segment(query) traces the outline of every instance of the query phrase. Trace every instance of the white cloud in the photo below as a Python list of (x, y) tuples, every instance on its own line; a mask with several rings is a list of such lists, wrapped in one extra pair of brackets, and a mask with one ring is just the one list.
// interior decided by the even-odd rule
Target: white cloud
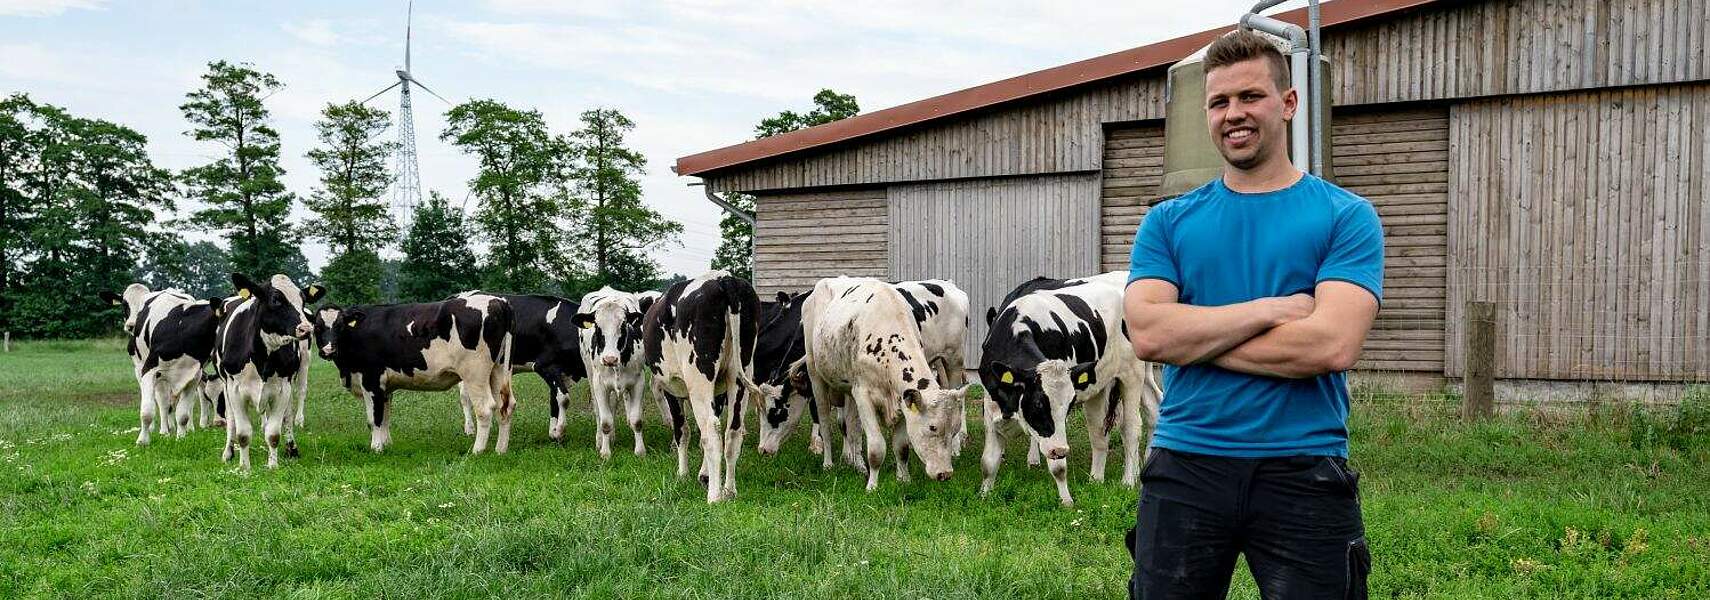
[(57, 16), (69, 10), (76, 9), (90, 10), (103, 8), (105, 0), (0, 0), (0, 16), (45, 17)]
[(339, 36), (333, 31), (332, 24), (322, 18), (299, 23), (285, 23), (281, 25), (283, 30), (294, 37), (309, 44), (317, 46), (332, 46), (339, 42)]

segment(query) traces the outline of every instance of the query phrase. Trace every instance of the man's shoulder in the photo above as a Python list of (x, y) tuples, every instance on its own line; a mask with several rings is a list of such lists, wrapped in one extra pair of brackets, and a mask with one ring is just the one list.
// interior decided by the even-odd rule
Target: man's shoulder
[(1330, 181), (1313, 175), (1308, 174), (1304, 176), (1312, 179), (1312, 193), (1324, 199), (1339, 213), (1343, 211), (1372, 206), (1369, 200)]
[(1148, 210), (1148, 217), (1154, 214), (1167, 215), (1177, 215), (1197, 205), (1203, 204), (1217, 197), (1221, 190), (1220, 178), (1215, 178), (1200, 186), (1178, 196), (1161, 201)]

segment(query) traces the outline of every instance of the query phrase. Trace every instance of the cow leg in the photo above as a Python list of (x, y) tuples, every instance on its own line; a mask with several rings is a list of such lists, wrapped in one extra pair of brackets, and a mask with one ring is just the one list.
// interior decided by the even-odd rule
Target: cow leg
[(234, 455), (235, 443), (236, 420), (233, 409), (237, 404), (234, 397), (236, 387), (235, 383), (228, 380), (223, 379), (221, 401), (225, 403), (225, 427), (227, 436), (221, 458), (221, 462), (229, 462)]
[[(292, 427), (304, 427), (305, 407), (307, 391), (311, 346), (305, 342), (298, 347), (302, 359), (299, 372), (293, 380), (293, 384), (295, 396), (295, 404), (291, 411), (292, 419)], [(294, 429), (288, 428), (293, 443), (290, 447), (291, 456), (295, 456), (294, 435)]]
[(390, 398), (389, 391), (382, 389), (365, 389), (365, 403), (371, 428), (371, 440), (370, 447), (375, 452), (382, 452), (390, 440), (389, 431), (389, 425), (391, 417), (389, 404)]
[(818, 455), (822, 455), (825, 447), (820, 416), (817, 407), (818, 403), (816, 399), (811, 397), (806, 399), (808, 403), (808, 410), (812, 420), (810, 434), (809, 449), (811, 453)]
[(745, 437), (744, 405), (746, 398), (746, 391), (736, 380), (736, 376), (728, 376), (729, 381), (726, 394), (729, 417), (725, 422), (725, 428), (723, 432), (724, 468), (722, 495), (727, 499), (736, 496), (736, 467)]
[(671, 443), (676, 452), (677, 458), (677, 477), (682, 478), (687, 476), (687, 448), (683, 439), (686, 419), (683, 410), (682, 399), (665, 392), (662, 387), (656, 386), (662, 406), (663, 413), (671, 428)]
[(495, 403), (499, 421), (495, 450), (496, 454), (504, 454), (508, 452), (512, 422), (514, 413), (517, 403), (511, 383), (511, 372), (507, 366), (500, 364), (489, 372), (490, 382), (488, 386)]
[(252, 403), (259, 404), (262, 392), (261, 385), (258, 383), (254, 385), (239, 384), (231, 395), (231, 401), (229, 421), (232, 432), (231, 438), (238, 457), (238, 468), (242, 471), (249, 471), (251, 467), (249, 447), (253, 431), (250, 409)]
[(834, 466), (833, 452), (830, 451), (832, 439), (830, 437), (831, 424), (835, 422), (832, 413), (833, 396), (831, 390), (816, 380), (810, 378), (810, 385), (813, 395), (813, 402), (811, 406), (816, 412), (815, 421), (827, 425), (820, 429), (824, 435), (823, 440), (822, 465), (824, 469), (829, 470)]
[(566, 384), (561, 371), (549, 365), (542, 364), (536, 369), (536, 373), (547, 387), (549, 394), (548, 404), (549, 412), (549, 424), (548, 437), (554, 442), (562, 442), (564, 427), (565, 405), (561, 402), (567, 402)]
[[(1121, 406), (1123, 422), (1124, 464), (1122, 484), (1131, 487), (1137, 485), (1144, 458), (1143, 453), (1149, 453), (1149, 440), (1143, 438), (1142, 426), (1155, 430), (1162, 393), (1151, 376), (1151, 365), (1143, 365), (1144, 373), (1134, 378), (1140, 385), (1132, 386), (1138, 393), (1124, 393)], [(1145, 423), (1141, 422), (1141, 410), (1145, 410)]]
[(172, 435), (174, 428), (171, 388), (166, 375), (164, 365), (155, 369), (151, 382), (153, 389), (151, 396), (157, 418), (156, 424), (158, 435)]
[(200, 370), (180, 369), (175, 373), (175, 379), (169, 382), (172, 393), (173, 404), (177, 428), (177, 437), (182, 438), (196, 425), (193, 421), (197, 400), (200, 396), (199, 392), (194, 396), (190, 395), (195, 386), (199, 386), (200, 378)]
[(1064, 507), (1072, 507), (1074, 503), (1067, 484), (1067, 474), (1068, 470), (1067, 459), (1047, 459), (1047, 468), (1056, 485), (1060, 501)]
[(495, 409), (492, 391), (487, 388), (487, 382), (466, 381), (465, 383), (475, 420), (475, 430), (474, 439), (470, 454), (475, 455), (485, 452), (491, 433)]
[(296, 382), (306, 376), (306, 372), (299, 372), (298, 377), (293, 379), (291, 386), (282, 400), (283, 406), (286, 412), (282, 420), (283, 430), (283, 447), (286, 458), (296, 458), (300, 456), (299, 450), (295, 441), (295, 429), (301, 426), (301, 410), (303, 406), (300, 395), (296, 397), (297, 402), (293, 403), (291, 397), (297, 389), (301, 389)]
[[(883, 463), (886, 451), (884, 436), (875, 405), (876, 400), (863, 385), (852, 389), (852, 400), (858, 413), (866, 448), (866, 467), (867, 481), (866, 490), (870, 492), (877, 488), (878, 473)], [(850, 412), (846, 405), (846, 413)]]
[(691, 365), (687, 383), (690, 406), (694, 413), (696, 424), (700, 434), (703, 453), (701, 473), (707, 488), (707, 502), (715, 503), (723, 499), (722, 463), (723, 455), (722, 427), (719, 418), (713, 411), (713, 383), (698, 376)]
[(138, 378), (140, 394), (139, 417), (139, 434), (135, 444), (145, 446), (150, 443), (151, 431), (155, 425), (156, 413), (154, 397), (155, 391), (154, 379), (158, 375), (154, 372), (142, 375)]
[[(862, 441), (867, 431), (861, 419), (863, 414), (857, 408), (850, 406), (849, 402), (859, 402), (859, 397), (851, 397), (845, 404), (841, 412), (841, 422), (843, 429), (843, 452), (845, 460), (860, 473), (867, 473), (870, 467), (876, 470), (877, 466), (863, 457), (861, 449)], [(882, 437), (878, 442), (883, 443)]]
[(983, 402), (983, 419), (985, 435), (985, 445), (982, 455), (982, 466), (983, 478), (980, 490), (982, 496), (989, 494), (993, 487), (1004, 456), (1004, 441), (1000, 428), (1001, 412), (994, 401), (988, 397)]
[(638, 376), (631, 387), (630, 393), (625, 399), (627, 419), (631, 428), (634, 440), (634, 454), (638, 457), (642, 457), (647, 454), (642, 427), (646, 384), (645, 378)]
[(899, 421), (892, 431), (892, 442), (896, 467), (896, 477), (899, 482), (910, 482), (911, 478), (910, 452), (911, 448), (905, 424)]
[(263, 433), (268, 452), (267, 468), (276, 469), (279, 464), (279, 451), (287, 418), (291, 415), (294, 404), (294, 386), (292, 381), (277, 381), (263, 385)]
[(1041, 457), (1038, 440), (1033, 436), (1029, 434), (1029, 443), (1027, 457), (1027, 464), (1030, 468), (1040, 466)]
[[(1119, 383), (1114, 383), (1103, 390), (1091, 396), (1082, 406), (1091, 449), (1089, 465), (1089, 478), (1094, 482), (1104, 482), (1109, 449), (1109, 424), (1106, 419), (1113, 416), (1109, 414), (1110, 403), (1120, 399)], [(1120, 420), (1120, 416), (1113, 417)]]
[(610, 443), (614, 429), (611, 402), (611, 396), (613, 391), (611, 378), (614, 374), (605, 374), (596, 385), (591, 386), (591, 393), (596, 415), (596, 427), (595, 446), (602, 460), (610, 459)]
[(458, 386), (459, 399), (464, 421), (464, 435), (474, 435), (475, 431), (475, 427), (473, 409), (473, 405), (466, 389), (466, 383), (460, 382)]

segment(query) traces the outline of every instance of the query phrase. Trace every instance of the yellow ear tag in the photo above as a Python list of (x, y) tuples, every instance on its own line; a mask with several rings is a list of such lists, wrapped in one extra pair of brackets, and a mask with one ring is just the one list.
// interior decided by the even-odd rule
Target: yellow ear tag
[(347, 327), (352, 327), (352, 328), (357, 326), (357, 321), (354, 319), (350, 320), (349, 319), (346, 323)]
[(238, 290), (238, 294), (239, 298), (248, 299), (251, 295), (250, 291), (247, 288)]
[(113, 306), (117, 306), (121, 304), (121, 300), (111, 300), (110, 302)]
[(1077, 383), (1082, 384), (1086, 384), (1088, 381), (1088, 375), (1085, 373), (1081, 373), (1078, 378)]
[(1000, 380), (1001, 382), (1007, 384), (1014, 384), (1014, 378), (1012, 372), (1006, 371), (1001, 375)]
[(585, 322), (581, 324), (581, 328), (584, 329), (591, 329), (594, 323), (590, 322)]
[(308, 295), (313, 296), (319, 295), (319, 290), (318, 286), (312, 286), (307, 289)]

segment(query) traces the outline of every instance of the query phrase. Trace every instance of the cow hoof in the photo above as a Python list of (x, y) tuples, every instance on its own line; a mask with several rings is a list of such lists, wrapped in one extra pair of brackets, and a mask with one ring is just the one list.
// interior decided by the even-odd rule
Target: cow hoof
[(1065, 498), (1061, 500), (1061, 504), (1063, 508), (1073, 508), (1075, 504), (1072, 498)]
[(224, 419), (217, 419), (213, 421), (212, 427), (224, 428), (227, 424)]
[(287, 446), (287, 450), (286, 455), (290, 458), (300, 458), (300, 453), (298, 447), (294, 443)]
[(647, 451), (645, 447), (639, 447), (639, 446), (634, 449), (635, 456), (640, 457), (644, 457), (647, 455)]

